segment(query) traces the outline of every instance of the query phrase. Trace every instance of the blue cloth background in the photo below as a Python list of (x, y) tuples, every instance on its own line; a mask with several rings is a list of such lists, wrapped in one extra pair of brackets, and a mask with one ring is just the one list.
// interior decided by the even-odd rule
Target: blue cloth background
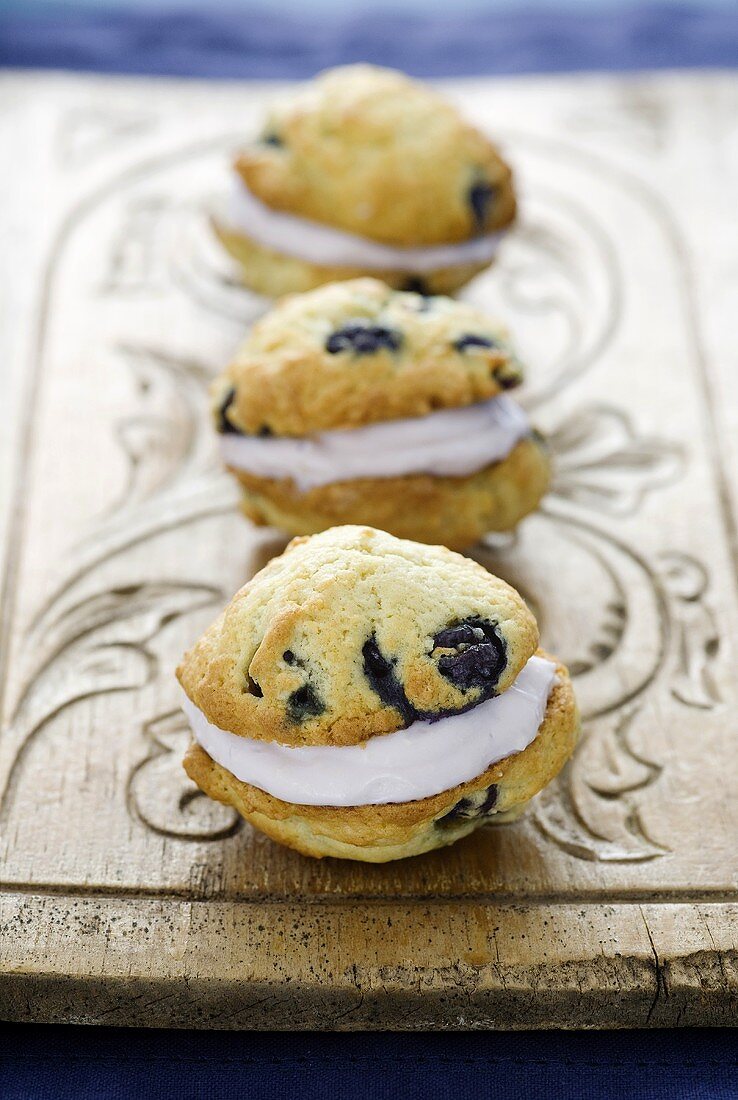
[[(369, 0), (351, 7), (336, 0), (314, 0), (308, 15), (298, 0), (260, 8), (248, 2), (232, 8), (207, 0), (198, 7), (180, 11), (170, 3), (124, 0), (108, 8), (91, 1), (75, 4), (33, 0), (0, 0), (0, 65), (219, 77), (297, 78), (334, 64), (362, 59), (396, 66), (420, 75), (464, 75), (588, 69), (624, 70), (685, 66), (736, 66), (738, 62), (738, 0), (715, 0), (700, 7), (676, 2), (636, 6), (590, 3), (558, 10), (556, 0), (538, 0), (537, 10), (520, 7), (521, 0)], [(738, 1097), (738, 1033), (718, 1031), (428, 1035), (283, 1035), (130, 1031), (52, 1026), (6, 1025), (0, 1034), (0, 1100), (71, 1100), (141, 1098), (276, 1100), (346, 1097), (458, 1100), (551, 1100), (555, 1098), (662, 1100), (731, 1100)]]
[(737, 1032), (718, 1031), (502, 1034), (498, 1033), (415, 1035), (375, 1034), (315, 1035), (125, 1031), (16, 1025), (0, 1037), (0, 1096), (5, 1100), (126, 1100), (133, 1097), (143, 1100), (294, 1100), (552, 1100), (734, 1100), (738, 1095)]
[(308, 10), (296, 0), (258, 0), (234, 6), (236, 0), (206, 0), (198, 6), (152, 3), (84, 4), (0, 0), (0, 65), (218, 77), (292, 78), (309, 75), (322, 68), (359, 59), (385, 64), (428, 76), (604, 69), (621, 70), (683, 66), (735, 66), (738, 62), (738, 0), (713, 0), (708, 4), (656, 2), (562, 0), (560, 7), (544, 0), (424, 0), (313, 0)]

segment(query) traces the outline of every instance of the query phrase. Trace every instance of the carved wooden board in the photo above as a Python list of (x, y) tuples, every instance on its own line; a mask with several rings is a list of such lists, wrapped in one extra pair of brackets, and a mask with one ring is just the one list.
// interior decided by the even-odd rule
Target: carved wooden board
[(206, 228), (203, 210), (226, 187), (226, 155), (260, 115), (269, 87), (6, 75), (0, 82), (2, 265), (2, 644), (0, 1014), (6, 1018), (211, 1027), (442, 1028), (704, 1024), (736, 1021), (738, 935), (736, 714), (738, 403), (735, 321), (738, 283), (738, 81), (722, 75), (471, 82), (448, 88), (480, 123), (499, 133), (519, 173), (522, 222), (504, 246), (498, 267), (469, 288), (468, 296), (508, 319), (530, 371), (527, 402), (552, 440), (558, 470), (544, 509), (509, 540), (479, 549), (478, 558), (522, 589), (540, 619), (544, 643), (571, 665), (584, 715), (584, 736), (571, 766), (514, 825), (483, 830), (449, 850), (382, 868), (308, 859), (281, 849), (196, 792), (179, 766), (187, 738), (172, 671), (178, 656), (238, 586), (284, 544), (275, 532), (255, 532), (234, 512), (234, 488), (217, 467), (203, 391), (264, 305), (239, 288)]

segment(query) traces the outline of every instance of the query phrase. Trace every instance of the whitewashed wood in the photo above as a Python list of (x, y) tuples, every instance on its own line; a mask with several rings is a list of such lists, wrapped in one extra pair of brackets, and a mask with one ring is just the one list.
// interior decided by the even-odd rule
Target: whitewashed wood
[(507, 318), (530, 369), (527, 402), (552, 442), (557, 468), (553, 493), (513, 539), (478, 548), (477, 557), (520, 587), (540, 617), (544, 643), (571, 664), (585, 719), (584, 737), (572, 764), (515, 825), (483, 830), (447, 851), (384, 867), (310, 861), (274, 845), (194, 790), (179, 766), (187, 738), (172, 673), (177, 657), (234, 589), (284, 545), (276, 532), (255, 532), (235, 513), (233, 487), (219, 470), (205, 414), (204, 389), (264, 305), (239, 288), (207, 230), (203, 211), (226, 184), (227, 153), (254, 124), (274, 88), (10, 74), (0, 79), (0, 131), (2, 256), (0, 533), (3, 537), (2, 730), (0, 742), (1, 1015), (7, 1018), (240, 1027), (497, 1027), (728, 1023), (736, 1012), (736, 821), (735, 674), (738, 444), (735, 315), (737, 285), (738, 81), (726, 75), (465, 82), (447, 86), (468, 112), (502, 137), (520, 179), (523, 215), (495, 270), (473, 283), (466, 296)]

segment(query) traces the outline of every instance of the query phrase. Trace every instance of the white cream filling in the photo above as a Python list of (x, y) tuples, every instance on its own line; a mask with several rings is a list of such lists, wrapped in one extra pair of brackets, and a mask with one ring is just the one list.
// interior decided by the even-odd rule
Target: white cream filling
[(215, 211), (215, 219), (224, 229), (243, 233), (261, 245), (288, 256), (321, 266), (338, 267), (355, 267), (370, 270), (394, 270), (421, 274), (440, 269), (470, 264), (485, 264), (494, 259), (503, 233), (498, 232), (451, 244), (419, 247), (399, 247), (387, 245), (313, 221), (272, 209), (255, 197), (239, 177), (227, 202)]
[(326, 746), (292, 747), (283, 744), (240, 737), (214, 726), (188, 698), (183, 705), (196, 740), (217, 763), (241, 780), (287, 802), (305, 805), (346, 806), (400, 803), (429, 797), (482, 775), (490, 765), (525, 749), (535, 738), (545, 715), (548, 698), (557, 674), (553, 662), (534, 656), (529, 660), (509, 689), (466, 712), (431, 721), (416, 721), (404, 730), (371, 738), (361, 745), (344, 747)]
[(438, 411), (422, 417), (384, 421), (353, 429), (329, 431), (302, 438), (245, 436), (223, 433), (219, 438), (222, 457), (226, 465), (260, 477), (280, 479), (291, 478), (299, 491), (304, 492), (317, 486), (360, 478), (384, 478), (417, 474), (441, 476), (465, 476), (505, 458), (520, 440), (530, 434), (529, 420), (522, 408), (506, 396), (498, 396), (488, 401), (460, 408)]

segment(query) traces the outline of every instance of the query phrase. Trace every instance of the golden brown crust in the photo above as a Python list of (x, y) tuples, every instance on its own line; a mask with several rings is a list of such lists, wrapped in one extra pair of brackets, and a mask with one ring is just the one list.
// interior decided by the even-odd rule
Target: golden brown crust
[[(456, 242), (509, 225), (515, 214), (515, 202), (510, 170), (488, 138), (461, 117), (454, 107), (428, 87), (391, 70), (356, 64), (326, 72), (273, 109), (262, 133), (268, 140), (255, 143), (237, 158), (235, 168), (250, 190), (268, 206), (384, 243), (401, 246), (420, 246)], [(481, 205), (470, 200), (473, 187), (490, 188), (489, 202)]]
[(557, 775), (573, 751), (578, 734), (579, 720), (573, 689), (566, 668), (559, 664), (543, 722), (535, 740), (524, 751), (501, 760), (475, 779), (436, 796), (407, 803), (351, 807), (320, 807), (289, 804), (241, 781), (212, 760), (204, 750), (194, 743), (187, 752), (184, 765), (189, 776), (209, 796), (235, 807), (244, 818), (272, 838), (307, 855), (321, 857), (326, 855), (377, 862), (413, 855), (450, 843), (482, 824), (489, 816), (467, 819), (460, 816), (441, 822), (464, 799), (473, 803), (495, 785), (494, 813), (507, 813), (528, 801)]
[[(510, 348), (504, 328), (470, 305), (442, 297), (425, 299), (418, 294), (395, 292), (374, 278), (328, 285), (308, 294), (287, 297), (256, 323), (228, 370), (213, 384), (213, 405), (218, 422), (226, 395), (229, 399), (227, 414), (229, 428), (248, 434), (269, 433), (297, 437), (327, 430), (353, 428), (380, 421), (421, 416), (440, 409), (467, 406), (493, 397), (521, 381), (521, 367)], [(357, 325), (383, 334), (371, 351), (358, 350), (347, 340), (336, 342), (337, 334), (345, 334)]]
[(239, 265), (243, 284), (256, 293), (272, 298), (280, 298), (289, 294), (308, 292), (328, 283), (349, 280), (364, 276), (372, 276), (398, 290), (419, 290), (428, 295), (448, 295), (456, 292), (487, 267), (489, 263), (461, 264), (428, 272), (420, 276), (405, 270), (367, 270), (360, 268), (334, 267), (319, 265), (278, 252), (259, 243), (241, 232), (235, 231), (216, 219), (213, 223), (213, 228), (224, 247)]
[(472, 545), (488, 532), (512, 530), (525, 515), (535, 509), (548, 487), (550, 476), (549, 461), (540, 442), (532, 437), (520, 442), (505, 459), (466, 477), (455, 478), (424, 475), (376, 479), (360, 479), (335, 483), (300, 493), (290, 480), (269, 480), (231, 469), (243, 488), (242, 509), (256, 525), (272, 525), (293, 534), (310, 534), (338, 524), (364, 524), (379, 528), (399, 537), (461, 550)]
[(317, 744), (350, 745), (406, 726), (410, 720), (393, 702), (384, 701), (366, 668), (365, 646), (371, 641), (391, 669), (411, 708), (424, 715), (452, 711), (472, 705), (484, 696), (476, 683), (461, 687), (444, 673), (435, 636), (451, 625), (469, 621), (489, 623), (505, 653), (492, 688), (506, 691), (536, 648), (539, 639), (535, 620), (517, 591), (476, 563), (441, 546), (423, 546), (368, 527), (344, 526), (305, 538), (298, 538), (245, 585), (179, 665), (178, 676), (187, 695), (213, 724), (241, 736), (298, 745)]

